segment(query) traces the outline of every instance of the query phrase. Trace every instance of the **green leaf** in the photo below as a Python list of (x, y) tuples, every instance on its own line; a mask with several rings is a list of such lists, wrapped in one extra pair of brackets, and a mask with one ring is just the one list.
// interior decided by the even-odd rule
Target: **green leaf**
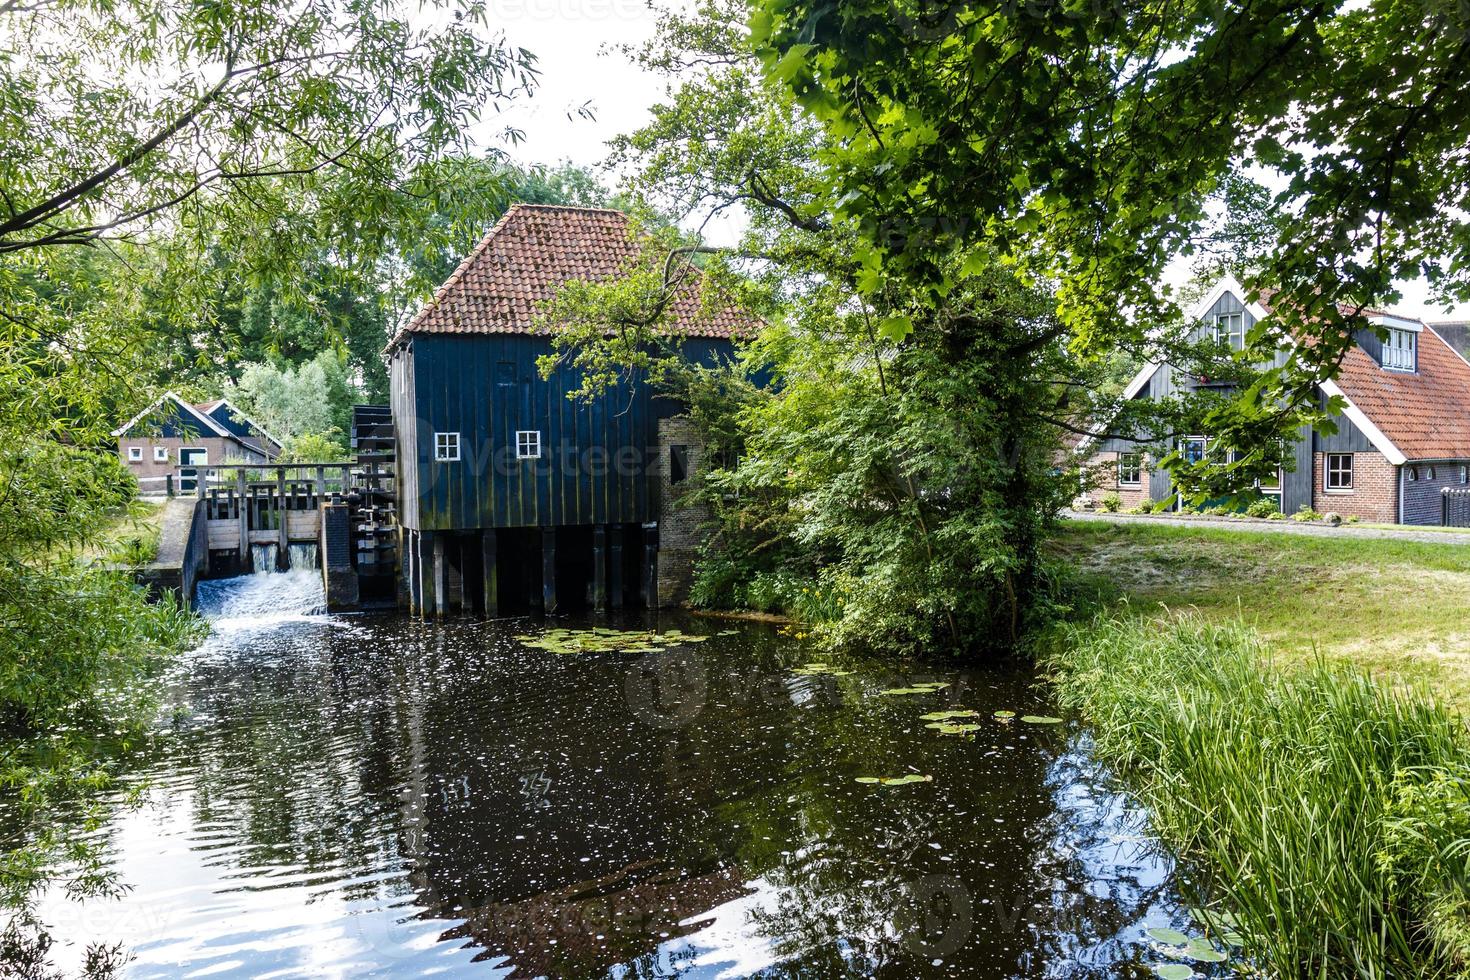
[(911, 317), (901, 314), (893, 314), (883, 319), (879, 324), (877, 330), (880, 336), (896, 343), (901, 342), (912, 333), (914, 326)]

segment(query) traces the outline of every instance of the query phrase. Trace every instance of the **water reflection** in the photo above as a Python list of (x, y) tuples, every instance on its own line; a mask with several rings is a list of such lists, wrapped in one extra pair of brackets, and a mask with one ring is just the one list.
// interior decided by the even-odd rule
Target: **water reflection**
[[(45, 911), (62, 939), (125, 942), (134, 953), (130, 976), (520, 976), (593, 977), (859, 976), (1092, 977), (1144, 974), (1157, 957), (1141, 931), (1180, 920), (1168, 866), (1150, 850), (1138, 819), (1090, 765), (1078, 730), (990, 722), (994, 709), (1046, 713), (1025, 673), (924, 673), (859, 665), (850, 677), (792, 675), (808, 655), (769, 629), (663, 616), (658, 625), (714, 637), (657, 653), (546, 654), (514, 640), (531, 622), (421, 624), (397, 617), (342, 619), (319, 615), (309, 572), (244, 578), (206, 597), (222, 629), (182, 667), (177, 683), (193, 713), (136, 770), (149, 783), (147, 807), (121, 814), (108, 829), (120, 873), (135, 887), (123, 901), (75, 907), (56, 899)], [(980, 709), (986, 725), (972, 742), (928, 731), (917, 715), (949, 705)], [(878, 691), (924, 678), (951, 682), (939, 695), (883, 696)], [(928, 773), (934, 781), (896, 788), (857, 784), (856, 776)]]

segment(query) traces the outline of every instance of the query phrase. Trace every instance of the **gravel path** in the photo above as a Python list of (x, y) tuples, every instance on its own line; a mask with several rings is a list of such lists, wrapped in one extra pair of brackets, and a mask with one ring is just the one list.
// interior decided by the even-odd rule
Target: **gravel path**
[(1300, 523), (1289, 520), (1268, 521), (1205, 517), (1182, 517), (1162, 515), (1131, 515), (1118, 513), (1066, 511), (1062, 515), (1071, 520), (1119, 524), (1159, 524), (1178, 527), (1203, 527), (1231, 531), (1276, 533), (1326, 537), (1386, 538), (1441, 544), (1470, 545), (1470, 528), (1463, 531), (1417, 530), (1411, 527), (1397, 528), (1373, 528), (1346, 524), (1335, 527), (1318, 523)]

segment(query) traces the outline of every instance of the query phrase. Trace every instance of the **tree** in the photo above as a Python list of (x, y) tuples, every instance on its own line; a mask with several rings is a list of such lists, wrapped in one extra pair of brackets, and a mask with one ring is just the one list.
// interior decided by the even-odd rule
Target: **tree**
[(339, 453), (345, 451), (346, 435), (351, 430), (351, 405), (360, 400), (358, 390), (348, 382), (346, 357), (334, 351), (323, 351), (314, 358), (296, 367), (257, 363), (243, 365), (239, 380), (224, 391), (230, 402), (286, 444), (307, 436), (319, 437), (337, 444)]
[[(212, 310), (223, 289), (273, 284), (282, 303), (298, 303), (309, 291), (295, 271), (330, 242), (335, 253), (366, 265), (382, 260), (393, 232), (415, 213), (414, 179), (451, 150), (466, 151), (469, 122), (534, 84), (533, 58), (485, 30), (485, 7), (476, 0), (435, 6), (429, 25), (393, 0), (218, 3), (44, 0), (0, 5), (0, 335), (0, 620), (0, 785), (11, 798), (24, 788), (24, 805), (0, 845), (0, 898), (23, 905), (48, 880), (61, 856), (82, 862), (96, 850), (85, 825), (51, 819), (45, 804), (61, 795), (88, 801), (106, 782), (110, 754), (148, 733), (139, 687), (162, 654), (189, 640), (191, 621), (147, 602), (125, 577), (83, 564), (80, 557), (109, 512), (136, 492), (114, 455), (110, 430), (155, 398), (154, 371), (182, 360), (163, 338), (198, 336), (220, 328)], [(80, 891), (103, 888), (105, 877), (84, 873), (73, 882)]]
[[(724, 562), (732, 582), (769, 572), (795, 576), (824, 599), (825, 633), (837, 643), (972, 654), (1015, 643), (1051, 602), (1039, 545), (1058, 508), (1077, 484), (1061, 452), (1063, 437), (1095, 410), (1096, 368), (1072, 357), (1047, 284), (1027, 284), (983, 248), (952, 256), (944, 273), (956, 284), (936, 303), (927, 283), (892, 274), (872, 263), (856, 230), (829, 220), (836, 203), (819, 163), (833, 150), (831, 137), (781, 89), (766, 86), (734, 5), (711, 0), (690, 15), (666, 15), (654, 40), (635, 54), (646, 67), (672, 75), (671, 93), (648, 126), (615, 142), (615, 157), (658, 211), (695, 223), (733, 207), (747, 210), (750, 230), (738, 247), (726, 251), (644, 223), (649, 242), (640, 262), (614, 281), (567, 284), (542, 315), (556, 329), (551, 360), (567, 358), (581, 371), (586, 394), (630, 371), (646, 371), (689, 406), (726, 463), (703, 477), (703, 498), (716, 510), (718, 552), (706, 560), (702, 581)], [(683, 290), (699, 290), (710, 303), (736, 300), (772, 324), (747, 350), (742, 367), (722, 372), (682, 369), (670, 355), (678, 339), (669, 326), (670, 299)], [(750, 379), (766, 376), (772, 383), (755, 391)]]
[(1259, 168), (1272, 178), (1270, 244), (1246, 284), (1277, 289), (1272, 326), (1255, 331), (1240, 361), (1259, 364), (1284, 343), (1292, 350), (1286, 368), (1266, 372), (1207, 414), (1211, 431), (1251, 454), (1240, 476), (1252, 478), (1275, 465), (1264, 448), (1303, 421), (1319, 420), (1314, 386), (1335, 371), (1356, 330), (1369, 328), (1361, 310), (1396, 299), (1395, 280), (1424, 275), (1445, 299), (1470, 299), (1470, 223), (1461, 207), (1470, 179), (1463, 148), (1470, 133), (1470, 110), (1456, 96), (1470, 80), (1470, 39), (1463, 6), (1375, 1), (1364, 4), (1068, 4), (1058, 8), (996, 3), (926, 4), (903, 0), (757, 0), (749, 20), (768, 78), (808, 110), (828, 134), (819, 161), (842, 223), (861, 236), (864, 262), (926, 282), (936, 303), (952, 287), (950, 256), (980, 244), (1031, 276), (1056, 279), (1061, 313), (1082, 351), (1101, 352), (1120, 343), (1142, 344), (1180, 313), (1158, 284), (1163, 264), (1196, 246), (1212, 196), (1243, 166)]

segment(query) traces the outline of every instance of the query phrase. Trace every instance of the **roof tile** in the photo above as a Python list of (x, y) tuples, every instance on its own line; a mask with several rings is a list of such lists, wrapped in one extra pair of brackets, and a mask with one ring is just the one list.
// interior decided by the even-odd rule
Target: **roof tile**
[[(631, 268), (644, 244), (637, 239), (627, 214), (615, 210), (543, 205), (514, 204), (456, 269), (425, 306), (393, 337), (390, 348), (411, 333), (536, 333), (537, 305), (552, 298), (561, 284), (571, 280), (599, 281)], [(687, 336), (729, 338), (751, 333), (758, 324), (731, 304), (705, 309), (696, 287), (682, 289), (671, 307), (674, 331)]]

